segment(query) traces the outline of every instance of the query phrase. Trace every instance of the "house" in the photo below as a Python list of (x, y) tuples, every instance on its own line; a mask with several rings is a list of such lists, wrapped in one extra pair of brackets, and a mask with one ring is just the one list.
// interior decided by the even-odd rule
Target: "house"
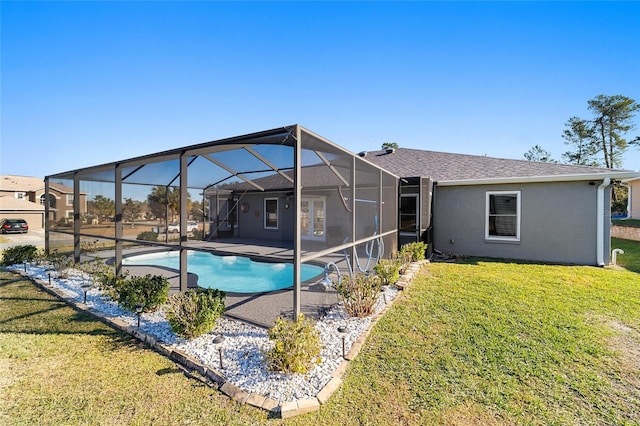
[[(640, 178), (640, 172), (503, 159), (402, 148), (354, 154), (299, 125), (295, 125), (194, 145), (45, 177), (52, 198), (57, 184), (74, 190), (67, 195), (115, 200), (115, 225), (107, 236), (89, 228), (57, 229), (48, 223), (46, 240), (51, 232), (74, 234), (75, 259), (79, 261), (81, 237), (114, 241), (116, 270), (121, 271), (124, 243), (143, 244), (161, 249), (180, 252), (180, 290), (187, 290), (187, 250), (220, 251), (224, 239), (228, 251), (233, 246), (273, 247), (270, 260), (294, 263), (294, 312), (300, 312), (300, 265), (307, 262), (334, 263), (343, 271), (370, 270), (378, 258), (389, 255), (405, 242), (423, 240), (434, 250), (455, 254), (574, 264), (601, 265), (609, 264), (610, 240), (610, 193), (613, 180)], [(149, 242), (132, 241), (122, 233), (123, 207), (125, 198), (144, 200), (151, 194), (164, 194), (164, 210), (178, 212), (180, 238)], [(204, 240), (187, 233), (189, 199), (201, 198), (206, 214)], [(244, 255), (258, 255), (259, 250), (244, 251)], [(168, 199), (178, 193), (177, 202)]]
[[(543, 163), (413, 149), (399, 148), (357, 153), (360, 157), (400, 177), (397, 220), (398, 226), (398, 245), (424, 239), (435, 250), (451, 254), (573, 264), (604, 265), (609, 263), (610, 243), (610, 188), (613, 180), (639, 175), (635, 172), (553, 163)], [(225, 186), (223, 191), (210, 191), (213, 223), (212, 229), (224, 237), (261, 234), (265, 225), (245, 214), (257, 204), (265, 212), (269, 207), (261, 205), (270, 198), (291, 189), (284, 177), (270, 176), (253, 181), (260, 186), (260, 191), (245, 182)], [(324, 220), (315, 222), (314, 218), (325, 214), (327, 196), (317, 192), (339, 184), (336, 178), (323, 183), (314, 175), (309, 185), (319, 187), (314, 197), (302, 200), (302, 238), (321, 240), (325, 234), (329, 240), (341, 240), (345, 233), (339, 227), (322, 227)], [(293, 239), (293, 229), (285, 228), (280, 239)], [(288, 223), (292, 220), (286, 201), (284, 214)], [(308, 208), (315, 204), (317, 214)], [(264, 187), (274, 192), (265, 194)], [(640, 191), (640, 178), (637, 182)]]
[[(412, 149), (399, 148), (381, 151), (363, 152), (359, 154), (373, 163), (400, 176), (429, 176), (433, 181), (432, 196), (433, 216), (430, 240), (434, 248), (443, 252), (456, 254), (572, 264), (605, 265), (609, 263), (610, 243), (610, 193), (612, 181), (640, 175), (635, 172), (582, 166), (504, 159)], [(402, 201), (406, 197), (414, 197), (402, 192), (402, 185), (399, 217), (403, 217), (403, 205), (410, 205), (413, 212), (414, 202)], [(426, 223), (421, 223), (421, 229), (425, 229)], [(401, 225), (399, 233), (406, 232)]]
[[(23, 218), (27, 221), (31, 229), (44, 229), (45, 219), (44, 221), (46, 199), (45, 182), (42, 178), (11, 175), (0, 175), (0, 217), (11, 218)], [(49, 203), (50, 219), (54, 221), (66, 220), (73, 221), (73, 188), (55, 182), (50, 182)], [(86, 194), (80, 193), (80, 214), (84, 215), (86, 211)]]
[(622, 181), (627, 185), (629, 190), (628, 195), (628, 201), (627, 210), (628, 214), (627, 219), (633, 219), (640, 220), (640, 178), (634, 178)]

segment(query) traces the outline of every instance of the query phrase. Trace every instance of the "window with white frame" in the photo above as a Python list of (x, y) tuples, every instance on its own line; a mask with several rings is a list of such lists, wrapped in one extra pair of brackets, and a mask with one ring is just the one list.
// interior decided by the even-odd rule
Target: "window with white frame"
[(520, 241), (521, 207), (521, 195), (520, 191), (494, 191), (486, 193), (486, 214), (485, 237), (488, 240), (505, 241)]
[(264, 229), (278, 229), (278, 198), (264, 198)]
[(20, 199), (24, 199), (26, 194), (25, 192), (16, 192), (15, 194), (15, 198)]
[(67, 194), (66, 197), (66, 205), (70, 206), (73, 205), (74, 199), (74, 195), (72, 194)]

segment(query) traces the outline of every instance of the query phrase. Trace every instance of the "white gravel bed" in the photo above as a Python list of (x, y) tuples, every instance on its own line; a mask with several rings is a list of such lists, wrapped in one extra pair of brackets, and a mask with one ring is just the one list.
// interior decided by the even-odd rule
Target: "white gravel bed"
[[(333, 307), (324, 317), (317, 321), (315, 327), (319, 331), (323, 347), (320, 364), (305, 374), (285, 374), (268, 371), (263, 353), (271, 348), (272, 343), (267, 336), (267, 330), (225, 318), (220, 318), (211, 332), (197, 338), (188, 340), (175, 335), (171, 329), (162, 309), (156, 312), (141, 314), (141, 330), (191, 356), (219, 372), (230, 382), (247, 392), (261, 395), (282, 402), (315, 397), (331, 378), (336, 369), (342, 361), (342, 337), (337, 328), (346, 325), (345, 352), (348, 352), (354, 342), (369, 326), (372, 318), (350, 318), (341, 303)], [(136, 314), (122, 308), (92, 284), (91, 277), (80, 271), (72, 268), (66, 278), (60, 278), (54, 270), (51, 274), (51, 285), (79, 302), (84, 302), (84, 290), (87, 289), (86, 305), (113, 318), (117, 318), (136, 326), (138, 319)], [(394, 287), (384, 286), (376, 307), (376, 313), (397, 296), (398, 290)], [(27, 275), (48, 282), (48, 268), (44, 266), (27, 265)], [(222, 369), (218, 348), (212, 341), (220, 334), (226, 338), (222, 344)], [(13, 265), (7, 269), (24, 271), (24, 265)]]

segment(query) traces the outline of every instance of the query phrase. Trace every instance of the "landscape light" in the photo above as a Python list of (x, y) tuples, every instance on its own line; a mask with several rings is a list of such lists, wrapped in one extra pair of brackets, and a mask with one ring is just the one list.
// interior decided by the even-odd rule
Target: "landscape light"
[(144, 307), (144, 304), (140, 303), (139, 303), (134, 306), (135, 311), (137, 315), (137, 327), (140, 328), (140, 319), (142, 311)]
[(345, 326), (339, 326), (337, 330), (340, 335), (342, 338), (342, 355), (343, 359), (346, 359), (345, 354), (345, 338), (347, 334), (347, 327)]
[(225, 341), (225, 337), (223, 335), (219, 335), (214, 338), (213, 342), (214, 346), (218, 348), (219, 355), (220, 369), (223, 369), (222, 348), (223, 342)]
[(84, 299), (83, 303), (86, 304), (87, 300), (87, 293), (91, 286), (91, 285), (86, 283), (81, 286), (84, 292)]

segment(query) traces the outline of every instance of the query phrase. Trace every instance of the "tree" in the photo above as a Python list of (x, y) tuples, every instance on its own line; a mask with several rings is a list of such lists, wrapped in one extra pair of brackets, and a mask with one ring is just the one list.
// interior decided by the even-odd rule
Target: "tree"
[[(165, 186), (155, 186), (147, 197), (149, 207), (156, 217), (166, 220), (167, 218), (167, 211), (172, 218), (180, 212), (180, 191), (179, 187), (174, 187), (170, 188)], [(191, 202), (189, 198), (191, 194), (187, 193), (187, 212)]]
[(102, 195), (96, 195), (93, 200), (88, 202), (88, 208), (98, 219), (98, 220), (107, 218), (115, 215), (115, 202), (112, 200)]
[(204, 219), (204, 212), (203, 208), (202, 203), (201, 201), (193, 201), (191, 204), (190, 213), (194, 220), (201, 221), (205, 220)]
[(575, 116), (569, 119), (565, 124), (565, 129), (562, 136), (565, 140), (565, 144), (573, 146), (575, 150), (563, 153), (562, 157), (570, 164), (594, 166), (600, 165), (595, 158), (598, 150), (598, 146), (595, 142), (593, 127), (588, 120), (581, 119)]
[(386, 149), (395, 149), (399, 148), (399, 147), (398, 143), (394, 142), (384, 142), (381, 147), (381, 149), (385, 150)]
[(524, 158), (529, 161), (544, 162), (551, 163), (555, 163), (558, 161), (551, 159), (551, 153), (547, 151), (539, 145), (535, 145), (524, 154)]
[(597, 95), (596, 97), (588, 101), (588, 110), (593, 113), (593, 118), (588, 120), (577, 117), (571, 117), (565, 124), (566, 128), (562, 135), (566, 144), (575, 146), (575, 150), (566, 152), (563, 156), (569, 163), (574, 164), (603, 166), (607, 168), (616, 168), (621, 166), (624, 154), (630, 145), (640, 145), (640, 139), (636, 138), (630, 141), (625, 140), (626, 133), (636, 128), (633, 122), (634, 113), (639, 110), (640, 106), (635, 100), (622, 95)]
[(124, 219), (130, 221), (133, 227), (133, 222), (138, 218), (142, 212), (144, 203), (140, 201), (129, 198), (125, 198), (124, 202), (122, 206), (122, 211)]
[[(602, 153), (605, 167), (610, 168), (616, 168), (621, 166), (624, 152), (628, 149), (629, 144), (624, 137), (628, 131), (635, 129), (635, 125), (632, 121), (635, 112), (640, 109), (640, 105), (635, 100), (622, 95), (615, 95), (611, 96), (603, 95), (598, 95), (593, 99), (588, 101), (588, 108), (595, 116), (592, 121), (593, 125), (593, 141), (597, 142), (598, 152)], [(635, 140), (631, 142), (636, 144)]]

